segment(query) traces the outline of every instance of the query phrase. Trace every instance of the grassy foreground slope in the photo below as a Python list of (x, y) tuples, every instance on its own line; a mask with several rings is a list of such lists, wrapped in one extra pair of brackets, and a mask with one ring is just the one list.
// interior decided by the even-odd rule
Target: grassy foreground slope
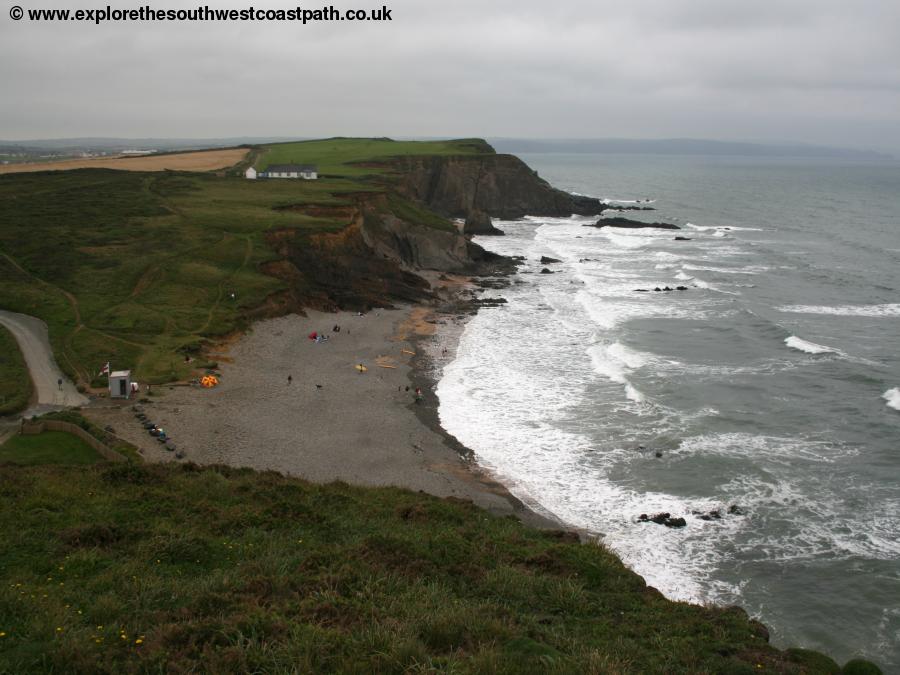
[(27, 405), (32, 393), (33, 386), (24, 357), (13, 335), (4, 327), (0, 325), (0, 415), (6, 415), (23, 410)]
[(493, 517), (473, 506), (397, 489), (362, 489), (341, 484), (313, 485), (276, 474), (212, 467), (125, 464), (84, 467), (4, 467), (0, 518), (0, 672), (390, 672), (569, 673), (838, 672), (832, 660), (813, 652), (775, 650), (741, 610), (703, 607), (667, 601), (600, 546), (579, 544), (563, 533), (532, 530), (511, 519)]
[[(350, 205), (359, 193), (384, 192), (383, 168), (364, 168), (354, 164), (402, 154), (454, 154), (489, 151), (490, 147), (476, 141), (415, 143), (359, 139), (336, 139), (304, 143), (275, 145), (260, 150), (263, 156), (284, 161), (297, 153), (297, 161), (318, 163), (331, 174), (317, 181), (280, 180), (248, 181), (237, 175), (168, 172), (162, 173), (86, 170), (0, 175), (0, 307), (37, 316), (48, 323), (56, 359), (67, 373), (81, 382), (103, 386), (96, 373), (108, 359), (115, 368), (132, 368), (140, 381), (159, 382), (185, 378), (191, 370), (182, 356), (206, 337), (222, 335), (242, 326), (249, 315), (286, 284), (259, 271), (262, 264), (278, 257), (266, 242), (266, 233), (289, 228), (307, 234), (333, 232), (347, 226), (347, 216), (321, 207)], [(390, 205), (432, 227), (447, 226), (444, 220), (391, 194)]]

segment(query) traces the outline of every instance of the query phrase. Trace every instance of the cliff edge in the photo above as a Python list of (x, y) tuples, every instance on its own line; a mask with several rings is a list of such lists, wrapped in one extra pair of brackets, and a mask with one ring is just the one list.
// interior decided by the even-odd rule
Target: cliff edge
[(486, 153), (472, 156), (414, 156), (398, 158), (395, 163), (398, 176), (396, 186), (398, 192), (425, 205), (444, 217), (464, 218), (475, 212), (481, 211), (499, 219), (514, 219), (529, 215), (551, 216), (598, 215), (606, 208), (598, 199), (574, 195), (552, 187), (520, 159), (512, 155)]

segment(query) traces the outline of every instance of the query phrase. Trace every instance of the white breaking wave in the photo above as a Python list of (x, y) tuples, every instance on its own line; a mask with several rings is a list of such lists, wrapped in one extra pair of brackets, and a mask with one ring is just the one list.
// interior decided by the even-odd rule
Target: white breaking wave
[(630, 200), (607, 198), (599, 200), (604, 204), (608, 205), (617, 204), (649, 204), (656, 203), (656, 199), (636, 200)]
[(900, 387), (896, 387), (885, 392), (882, 396), (886, 401), (889, 408), (900, 411)]
[(615, 342), (607, 347), (607, 353), (614, 358), (623, 363), (630, 369), (637, 369), (647, 365), (650, 359), (646, 354), (627, 347), (619, 342)]
[(730, 226), (700, 226), (689, 222), (685, 226), (697, 231), (709, 231), (713, 230), (718, 231), (763, 231), (762, 228), (754, 228)]
[(900, 316), (900, 303), (892, 304), (868, 305), (822, 306), (794, 305), (777, 307), (778, 311), (805, 314), (815, 314), (864, 317), (893, 317)]
[(735, 274), (745, 274), (752, 275), (764, 272), (770, 269), (768, 266), (754, 265), (750, 265), (738, 268), (725, 268), (713, 266), (704, 266), (700, 265), (684, 264), (683, 269), (694, 271), (709, 271), (718, 273)]
[(609, 230), (609, 227), (603, 230), (604, 235), (611, 244), (627, 249), (634, 249), (641, 248), (653, 242), (651, 238), (644, 236), (636, 236), (614, 233)]
[(595, 345), (588, 350), (595, 372), (600, 375), (616, 383), (624, 385), (626, 398), (639, 404), (645, 400), (644, 395), (633, 386), (626, 376), (624, 367), (630, 359), (636, 363), (629, 355), (627, 348), (617, 342), (612, 345)]
[(784, 341), (787, 346), (810, 354), (823, 354), (827, 353), (842, 354), (841, 351), (833, 348), (804, 340), (796, 336), (792, 335), (785, 339)]

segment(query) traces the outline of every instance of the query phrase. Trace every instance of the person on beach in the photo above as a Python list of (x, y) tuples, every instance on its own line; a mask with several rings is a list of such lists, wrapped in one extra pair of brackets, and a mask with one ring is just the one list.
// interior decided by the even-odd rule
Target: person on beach
[(415, 393), (415, 400), (416, 404), (420, 404), (422, 402), (423, 398), (422, 392), (420, 388), (416, 386)]
[(291, 385), (292, 381), (292, 375), (289, 374), (287, 377), (287, 381), (288, 385)]

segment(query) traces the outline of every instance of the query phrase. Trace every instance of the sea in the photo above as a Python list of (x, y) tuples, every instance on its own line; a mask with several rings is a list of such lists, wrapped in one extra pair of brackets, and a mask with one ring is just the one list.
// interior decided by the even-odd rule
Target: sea
[[(771, 628), (773, 644), (823, 650), (841, 663), (856, 656), (872, 659), (887, 672), (900, 672), (900, 164), (889, 161), (589, 154), (527, 154), (520, 157), (555, 187), (625, 206), (649, 206), (656, 210), (606, 214), (677, 225), (681, 230), (596, 228), (597, 217), (535, 218), (494, 222), (507, 235), (475, 239), (485, 249), (525, 259), (507, 288), (486, 292), (505, 299), (507, 304), (481, 311), (465, 326), (455, 359), (445, 366), (437, 387), (441, 423), (527, 505), (595, 535), (650, 584), (672, 599), (741, 606)], [(679, 529), (640, 520), (640, 516), (666, 512), (687, 522)]]

